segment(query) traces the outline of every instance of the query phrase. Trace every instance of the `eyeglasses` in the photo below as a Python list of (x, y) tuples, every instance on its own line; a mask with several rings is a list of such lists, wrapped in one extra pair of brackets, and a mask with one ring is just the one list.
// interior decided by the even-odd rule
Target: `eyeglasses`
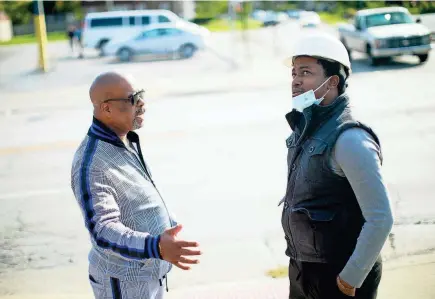
[(143, 94), (146, 92), (142, 89), (128, 96), (128, 98), (120, 99), (108, 99), (102, 102), (104, 103), (112, 101), (127, 101), (131, 103), (131, 105), (136, 106), (140, 99), (141, 100), (143, 101)]

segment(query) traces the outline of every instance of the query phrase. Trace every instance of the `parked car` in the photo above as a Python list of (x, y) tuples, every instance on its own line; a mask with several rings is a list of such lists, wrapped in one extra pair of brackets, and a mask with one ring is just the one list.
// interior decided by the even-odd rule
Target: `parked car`
[(300, 26), (304, 28), (307, 27), (317, 27), (321, 24), (321, 20), (319, 15), (315, 12), (311, 11), (305, 11), (300, 13), (299, 20)]
[(352, 51), (362, 52), (367, 54), (372, 65), (378, 65), (383, 58), (405, 55), (416, 55), (419, 59), (421, 64), (427, 61), (431, 49), (430, 30), (426, 27), (415, 20), (406, 8), (400, 7), (391, 7), (387, 8), (369, 9), (358, 11), (355, 17), (353, 24), (347, 24), (339, 26), (339, 35), (341, 40), (347, 49), (350, 55)]
[(209, 31), (205, 31), (199, 32), (191, 29), (187, 26), (180, 24), (176, 25), (168, 24), (161, 24), (152, 26), (138, 34), (123, 39), (113, 40), (107, 43), (102, 49), (105, 55), (118, 57), (122, 61), (130, 61), (136, 56), (146, 54), (176, 54), (182, 58), (189, 58), (193, 56), (197, 50), (200, 50), (205, 48), (209, 33)]
[(270, 10), (268, 10), (262, 21), (263, 22), (263, 26), (266, 27), (271, 26), (275, 26), (279, 24), (278, 15), (278, 13), (274, 11)]
[(278, 12), (270, 10), (266, 11), (262, 10), (256, 10), (252, 13), (252, 17), (256, 20), (262, 22), (264, 27), (273, 26), (275, 26), (288, 20), (289, 18), (287, 14), (287, 13), (282, 12)]
[(111, 40), (116, 40), (142, 31), (149, 26), (160, 24), (171, 24), (184, 23), (191, 27), (199, 31), (203, 30), (201, 27), (193, 23), (187, 22), (169, 10), (133, 10), (129, 11), (116, 11), (93, 13), (87, 14), (84, 21), (83, 36), (83, 48), (94, 48), (100, 50)]
[(288, 9), (287, 14), (290, 19), (299, 20), (301, 15), (304, 11), (302, 10), (296, 9), (294, 10), (289, 10)]
[(263, 22), (267, 15), (267, 12), (263, 10), (254, 10), (251, 15), (252, 18), (258, 21)]

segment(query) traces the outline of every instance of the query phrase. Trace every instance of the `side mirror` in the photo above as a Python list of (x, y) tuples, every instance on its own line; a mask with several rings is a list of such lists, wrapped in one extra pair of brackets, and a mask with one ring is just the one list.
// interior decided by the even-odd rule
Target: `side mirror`
[(421, 23), (421, 18), (417, 18), (416, 21), (416, 23)]

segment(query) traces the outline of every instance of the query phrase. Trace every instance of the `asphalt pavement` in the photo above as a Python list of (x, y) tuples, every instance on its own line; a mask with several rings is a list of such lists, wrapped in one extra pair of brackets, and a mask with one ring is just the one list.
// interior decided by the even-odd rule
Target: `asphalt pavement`
[[(215, 34), (211, 49), (189, 60), (140, 61), (126, 64), (117, 63), (109, 58), (100, 59), (91, 56), (83, 61), (70, 57), (66, 43), (50, 44), (55, 67), (45, 75), (33, 71), (31, 64), (36, 62), (35, 46), (14, 47), (6, 59), (1, 60), (0, 94), (0, 191), (0, 298), (91, 298), (86, 273), (89, 242), (80, 212), (69, 186), (71, 157), (90, 125), (92, 112), (87, 90), (94, 76), (101, 72), (116, 69), (132, 73), (147, 91), (148, 108), (145, 127), (139, 131), (147, 160), (170, 208), (185, 228), (182, 236), (200, 241), (204, 254), (201, 263), (193, 271), (186, 273), (176, 270), (168, 278), (173, 298), (194, 298), (184, 294), (192, 290), (197, 294), (209, 294), (197, 298), (212, 298), (210, 294), (222, 288), (226, 298), (238, 292), (241, 298), (255, 298), (245, 290), (275, 289), (277, 298), (284, 298), (286, 290), (286, 280), (269, 281), (265, 275), (266, 271), (286, 264), (278, 203), (285, 190), (286, 156), (285, 140), (291, 132), (284, 116), (290, 108), (289, 71), (281, 63), (300, 31), (291, 24), (285, 27), (249, 32), (249, 45), (244, 44), (240, 33)], [(393, 234), (384, 248), (384, 257), (390, 268), (407, 269), (397, 261), (421, 255), (430, 255), (435, 247), (435, 218), (434, 191), (431, 187), (435, 163), (432, 150), (435, 143), (434, 90), (427, 80), (435, 76), (435, 59), (431, 57), (425, 65), (418, 65), (414, 57), (400, 58), (376, 68), (369, 66), (364, 56), (355, 54), (349, 92), (356, 115), (373, 127), (380, 137), (385, 158), (384, 173), (391, 194), (396, 220)], [(425, 268), (417, 267), (415, 276), (434, 273)], [(431, 265), (430, 258), (420, 264)]]

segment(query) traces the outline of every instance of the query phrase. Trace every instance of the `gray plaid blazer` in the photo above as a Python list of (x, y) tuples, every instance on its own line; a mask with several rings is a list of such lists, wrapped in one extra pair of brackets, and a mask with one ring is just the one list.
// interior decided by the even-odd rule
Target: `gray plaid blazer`
[(94, 118), (87, 135), (77, 150), (72, 163), (71, 180), (72, 189), (83, 214), (85, 225), (90, 235), (92, 246), (89, 255), (90, 266), (105, 274), (122, 280), (143, 281), (159, 279), (166, 275), (171, 269), (171, 264), (161, 259), (158, 248), (161, 232), (175, 224), (161, 196), (154, 183), (149, 169), (143, 158), (137, 133), (129, 132), (127, 136), (131, 146), (126, 146), (112, 130)]

